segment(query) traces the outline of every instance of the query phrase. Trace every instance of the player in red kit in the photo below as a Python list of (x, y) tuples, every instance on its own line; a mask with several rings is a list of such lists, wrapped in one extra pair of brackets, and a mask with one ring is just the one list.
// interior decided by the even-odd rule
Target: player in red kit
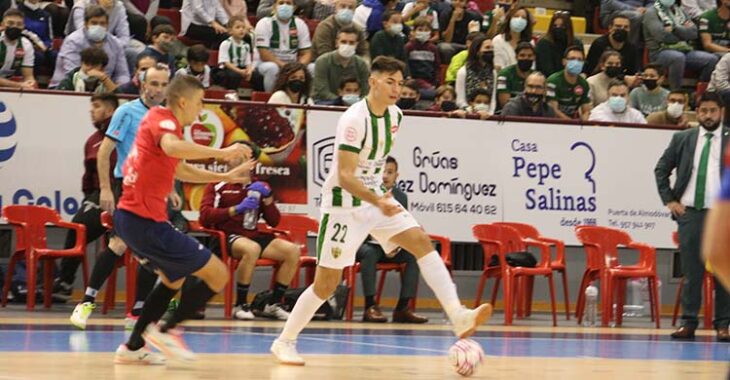
[[(198, 80), (189, 76), (178, 76), (167, 86), (167, 107), (153, 107), (141, 122), (134, 146), (124, 165), (123, 195), (114, 214), (115, 229), (124, 242), (139, 256), (143, 265), (147, 265), (159, 274), (160, 281), (148, 296), (141, 313), (127, 342), (118, 347), (114, 362), (121, 364), (163, 364), (165, 359), (151, 352), (144, 344), (148, 342), (161, 351), (169, 360), (194, 361), (194, 355), (186, 345), (177, 325), (190, 317), (226, 285), (228, 278), (226, 266), (203, 245), (174, 228), (167, 220), (167, 196), (172, 191), (174, 178), (189, 182), (205, 183), (222, 181), (247, 182), (255, 161), (248, 160), (226, 173), (215, 173), (194, 167), (181, 161), (211, 158), (226, 162), (251, 156), (251, 149), (239, 143), (224, 149), (210, 148), (183, 140), (183, 126), (195, 122), (203, 107), (204, 88)], [(160, 319), (189, 274), (203, 280), (185, 289), (179, 306), (176, 311), (157, 325), (150, 324)]]

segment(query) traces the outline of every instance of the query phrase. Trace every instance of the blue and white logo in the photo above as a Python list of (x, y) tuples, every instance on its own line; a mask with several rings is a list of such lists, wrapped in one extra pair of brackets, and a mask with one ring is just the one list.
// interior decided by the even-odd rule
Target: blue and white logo
[(0, 102), (0, 167), (2, 167), (4, 163), (10, 160), (13, 156), (15, 152), (17, 144), (15, 138), (16, 129), (17, 129), (15, 118), (4, 102)]

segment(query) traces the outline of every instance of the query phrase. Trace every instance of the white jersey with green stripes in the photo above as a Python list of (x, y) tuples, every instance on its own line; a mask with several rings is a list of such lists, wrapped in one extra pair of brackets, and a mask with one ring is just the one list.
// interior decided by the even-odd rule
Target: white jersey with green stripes
[(379, 195), (384, 193), (382, 178), (382, 171), (387, 157), (391, 150), (403, 116), (401, 110), (395, 105), (389, 106), (387, 110), (382, 116), (378, 117), (371, 112), (366, 98), (349, 107), (340, 118), (337, 127), (335, 141), (335, 152), (330, 171), (322, 188), (321, 207), (323, 213), (331, 213), (351, 211), (361, 206), (363, 202), (340, 187), (337, 171), (338, 165), (337, 151), (343, 150), (357, 153), (359, 158), (356, 176), (367, 188)]

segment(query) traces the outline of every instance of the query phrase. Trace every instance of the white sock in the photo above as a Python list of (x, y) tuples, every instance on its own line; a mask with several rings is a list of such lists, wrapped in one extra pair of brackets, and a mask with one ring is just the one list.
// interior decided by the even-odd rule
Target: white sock
[(457, 294), (456, 287), (447, 269), (440, 256), (436, 251), (432, 251), (418, 260), (417, 262), (420, 268), (421, 274), (426, 282), (434, 293), (449, 317), (453, 322), (455, 312), (460, 309), (462, 306)]
[(289, 340), (296, 340), (299, 334), (310, 321), (319, 308), (325, 301), (317, 296), (313, 289), (313, 286), (309, 286), (300, 296), (295, 305), (287, 320), (283, 330), (280, 335), (280, 339)]
[(98, 290), (90, 287), (87, 287), (85, 291), (85, 295), (88, 296), (95, 298), (96, 298), (97, 294), (98, 294)]

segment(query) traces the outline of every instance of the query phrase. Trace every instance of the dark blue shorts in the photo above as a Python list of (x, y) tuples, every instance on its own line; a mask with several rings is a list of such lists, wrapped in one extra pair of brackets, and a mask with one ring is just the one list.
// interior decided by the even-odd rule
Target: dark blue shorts
[(194, 239), (177, 230), (169, 222), (156, 222), (152, 220), (140, 217), (128, 211), (117, 209), (113, 216), (115, 229), (118, 235), (140, 258), (149, 261), (145, 264), (155, 270), (159, 270), (171, 281), (175, 281), (185, 277), (201, 269), (210, 259), (211, 251)]

